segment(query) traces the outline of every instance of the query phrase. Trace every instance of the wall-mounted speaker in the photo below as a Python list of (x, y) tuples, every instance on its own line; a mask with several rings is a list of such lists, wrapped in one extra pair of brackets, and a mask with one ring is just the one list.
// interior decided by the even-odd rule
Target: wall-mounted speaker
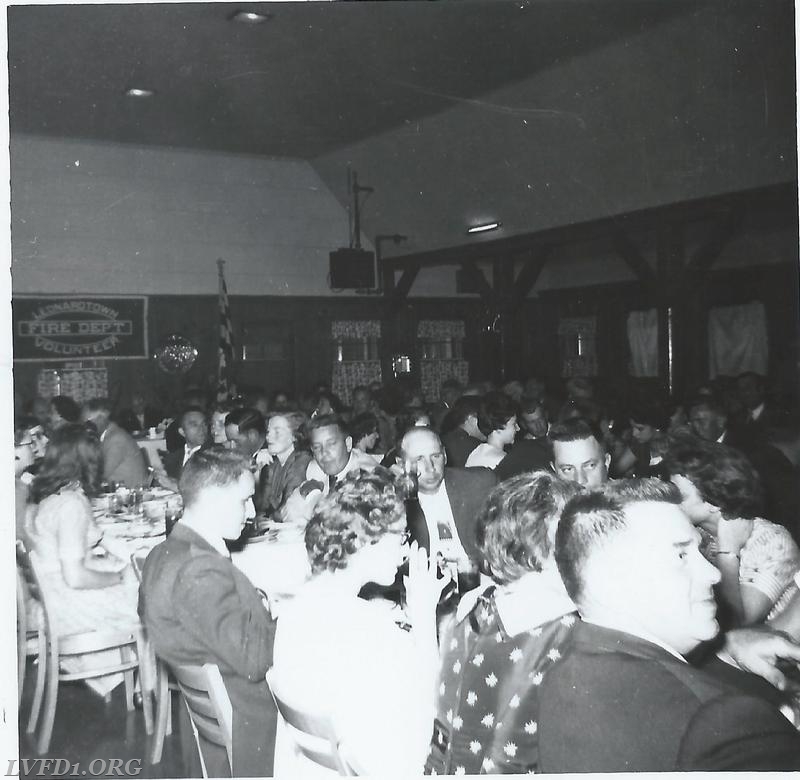
[(349, 248), (343, 248), (330, 253), (329, 257), (330, 263), (330, 288), (335, 289), (349, 288), (356, 289), (375, 288), (375, 261), (373, 252), (365, 250)]

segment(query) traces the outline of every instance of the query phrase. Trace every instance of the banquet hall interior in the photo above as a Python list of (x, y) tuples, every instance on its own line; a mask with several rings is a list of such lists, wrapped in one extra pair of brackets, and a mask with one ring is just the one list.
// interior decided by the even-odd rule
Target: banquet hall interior
[[(221, 446), (243, 453), (254, 474), (255, 521), (231, 545), (233, 561), (264, 597), (275, 680), (286, 669), (293, 593), (318, 578), (306, 523), (323, 527), (351, 491), (395, 491), (382, 483), (382, 469), (361, 484), (341, 486), (315, 442), (337, 430), (372, 469), (378, 464), (402, 479), (412, 446), (432, 443), (448, 470), (476, 470), (465, 496), (487, 477), (471, 516), (483, 519), (496, 493), (534, 471), (587, 483), (558, 469), (558, 446), (575, 445), (579, 418), (608, 455), (609, 484), (626, 479), (688, 480), (724, 516), (779, 526), (798, 557), (767, 605), (731, 593), (724, 564), (717, 594), (727, 625), (742, 630), (769, 620), (800, 587), (800, 285), (799, 283), (795, 7), (789, 0), (440, 0), (440, 1), (7, 5), (14, 450), (34, 453), (17, 471), (17, 646), (8, 649), (8, 668), (19, 666), (20, 684), (3, 687), (5, 727), (18, 728), (20, 758), (65, 760), (98, 776), (199, 777), (193, 722), (163, 650), (156, 602), (144, 594), (150, 583), (157, 592), (155, 553), (182, 510), (186, 520), (209, 490), (197, 475), (238, 467)], [(737, 448), (766, 508), (733, 516), (690, 475), (705, 447)], [(89, 512), (88, 561), (65, 564), (67, 504)], [(237, 690), (222, 671), (233, 704), (233, 774), (252, 774), (237, 739)], [(127, 670), (83, 679), (91, 657), (130, 660)], [(405, 505), (423, 492), (423, 472), (414, 471), (412, 495), (396, 488)], [(303, 472), (280, 496), (288, 456)], [(82, 488), (56, 480), (70, 458)], [(469, 773), (488, 772), (500, 761), (484, 755)], [(572, 764), (539, 764), (539, 771), (583, 771)], [(537, 460), (515, 447), (540, 438)], [(800, 641), (800, 617), (780, 635)], [(118, 641), (90, 645), (100, 632), (116, 633)], [(86, 521), (69, 532), (86, 545)], [(285, 429), (294, 444), (279, 452), (278, 438)], [(292, 636), (298, 659), (314, 654)], [(322, 575), (339, 584), (337, 562)], [(702, 440), (688, 456), (686, 435)], [(264, 702), (274, 705), (261, 669)]]

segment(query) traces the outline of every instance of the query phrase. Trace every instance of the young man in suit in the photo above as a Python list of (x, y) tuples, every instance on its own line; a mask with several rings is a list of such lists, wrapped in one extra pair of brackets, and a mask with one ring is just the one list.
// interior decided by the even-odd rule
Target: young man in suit
[(184, 410), (179, 419), (179, 433), (185, 439), (183, 448), (172, 452), (168, 452), (162, 457), (163, 473), (157, 471), (156, 475), (161, 485), (174, 490), (178, 490), (178, 483), (184, 467), (193, 454), (209, 444), (210, 431), (209, 424), (205, 411), (199, 407), (189, 407)]
[(119, 482), (131, 488), (144, 483), (146, 477), (145, 456), (129, 433), (111, 420), (111, 407), (107, 399), (98, 398), (87, 401), (81, 409), (81, 422), (91, 422), (100, 434), (103, 456), (103, 479), (108, 482)]
[[(217, 444), (194, 454), (184, 467), (179, 484), (184, 503), (184, 513), (166, 541), (152, 550), (144, 565), (140, 590), (139, 613), (157, 654), (171, 665), (217, 663), (229, 694), (233, 712), (233, 776), (271, 776), (277, 715), (264, 676), (271, 665), (275, 625), (260, 595), (247, 577), (233, 565), (225, 541), (239, 538), (246, 520), (256, 516), (252, 500), (255, 484), (246, 456)], [(204, 756), (209, 776), (228, 775), (225, 751), (204, 742)]]
[(555, 555), (561, 579), (583, 618), (560, 651), (560, 661), (546, 674), (539, 690), (539, 772), (687, 771), (692, 770), (783, 770), (800, 768), (800, 736), (772, 701), (755, 694), (748, 676), (731, 667), (724, 677), (689, 665), (684, 656), (718, 634), (713, 588), (721, 574), (699, 553), (699, 534), (681, 509), (679, 491), (657, 480), (621, 480), (597, 491), (573, 498), (565, 507), (557, 529)]

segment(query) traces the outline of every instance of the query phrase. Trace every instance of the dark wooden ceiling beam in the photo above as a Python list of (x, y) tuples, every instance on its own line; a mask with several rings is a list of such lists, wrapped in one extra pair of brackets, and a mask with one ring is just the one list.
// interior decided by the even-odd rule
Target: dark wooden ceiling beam
[(398, 270), (418, 263), (423, 267), (462, 264), (465, 260), (477, 261), (503, 258), (507, 262), (514, 262), (517, 254), (542, 245), (558, 246), (607, 239), (617, 229), (622, 228), (628, 233), (653, 229), (664, 222), (690, 223), (729, 213), (731, 208), (740, 207), (762, 213), (777, 210), (781, 215), (792, 212), (791, 204), (797, 202), (797, 187), (795, 183), (786, 183), (745, 191), (644, 209), (626, 214), (557, 227), (492, 241), (483, 239), (473, 243), (381, 259)]
[(550, 255), (552, 248), (549, 244), (531, 250), (520, 271), (516, 278), (512, 295), (512, 310), (516, 310), (523, 302), (535, 285)]
[(702, 273), (709, 271), (717, 260), (726, 246), (735, 236), (740, 229), (745, 217), (745, 209), (740, 206), (731, 209), (728, 214), (719, 219), (713, 229), (707, 241), (693, 252), (687, 264), (690, 271)]
[(614, 231), (613, 242), (615, 250), (619, 256), (628, 266), (642, 283), (652, 288), (657, 287), (657, 279), (655, 273), (645, 258), (631, 240), (625, 231), (619, 228)]
[(475, 286), (478, 290), (481, 297), (484, 301), (493, 302), (495, 298), (495, 292), (481, 269), (476, 264), (473, 260), (463, 260), (460, 264), (464, 272)]
[(393, 305), (398, 306), (406, 299), (415, 281), (420, 269), (420, 265), (416, 264), (405, 268), (400, 278), (397, 282), (391, 294)]

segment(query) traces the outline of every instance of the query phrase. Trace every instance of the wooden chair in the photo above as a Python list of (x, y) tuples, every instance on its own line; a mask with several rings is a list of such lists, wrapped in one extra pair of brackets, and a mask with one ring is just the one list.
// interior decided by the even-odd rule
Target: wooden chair
[(200, 736), (213, 744), (225, 748), (232, 776), (233, 774), (232, 715), (232, 706), (217, 664), (206, 664), (202, 666), (173, 665), (169, 667), (175, 678), (188, 712), (199, 755), (204, 779), (208, 776), (200, 740)]
[[(24, 686), (28, 656), (32, 655), (36, 656), (36, 682), (27, 729), (28, 734), (34, 731), (40, 712), (45, 685), (47, 642), (48, 637), (44, 620), (44, 614), (40, 604), (40, 595), (34, 583), (26, 580), (24, 567), (20, 558), (26, 553), (24, 543), (17, 539), (16, 546), (17, 563), (16, 572), (17, 587), (16, 592), (17, 620), (18, 706), (21, 702)], [(35, 639), (35, 650), (30, 647), (30, 639)]]
[(275, 704), (288, 736), (292, 739), (296, 750), (315, 764), (334, 771), (344, 776), (355, 776), (359, 774), (354, 765), (342, 755), (341, 745), (332, 722), (328, 716), (304, 712), (290, 704), (281, 691), (272, 670), (268, 670), (266, 678)]
[[(59, 683), (92, 678), (120, 672), (124, 674), (127, 710), (133, 711), (134, 670), (139, 669), (140, 660), (145, 652), (142, 633), (138, 625), (132, 625), (130, 630), (92, 631), (60, 636), (54, 629), (51, 604), (52, 599), (46, 579), (39, 575), (41, 564), (36, 553), (22, 551), (19, 558), (25, 580), (32, 585), (31, 589), (40, 595), (43, 627), (47, 640), (44, 705), (37, 743), (38, 753), (46, 753), (49, 747), (56, 712)], [(120, 650), (120, 661), (76, 672), (61, 671), (61, 660), (68, 656), (88, 654), (113, 649)], [(31, 720), (28, 726), (29, 734), (35, 729), (35, 721)]]
[[(146, 720), (146, 733), (153, 736), (149, 760), (151, 764), (157, 764), (161, 761), (165, 737), (172, 734), (172, 691), (178, 690), (177, 685), (171, 680), (168, 667), (161, 659), (157, 657), (143, 627), (147, 668), (154, 671), (154, 678), (148, 674), (141, 680), (143, 701), (143, 705), (152, 711), (152, 702), (155, 698), (155, 724), (149, 728)], [(138, 581), (141, 585), (143, 565), (149, 551), (135, 551), (131, 556), (131, 565)]]

